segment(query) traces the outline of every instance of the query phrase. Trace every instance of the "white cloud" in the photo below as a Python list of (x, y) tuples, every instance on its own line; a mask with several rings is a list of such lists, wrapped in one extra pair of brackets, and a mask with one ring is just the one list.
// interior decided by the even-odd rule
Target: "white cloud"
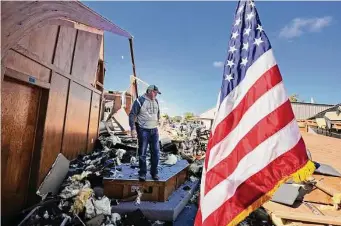
[(224, 66), (224, 63), (220, 61), (215, 61), (214, 63), (213, 61), (213, 66), (217, 68), (220, 68)]
[(332, 17), (328, 16), (324, 16), (326, 17), (314, 18), (296, 18), (291, 21), (291, 23), (282, 28), (280, 32), (279, 36), (283, 38), (289, 38), (287, 39), (298, 37), (304, 34), (304, 33), (315, 32), (319, 32), (324, 28), (330, 25), (332, 21)]

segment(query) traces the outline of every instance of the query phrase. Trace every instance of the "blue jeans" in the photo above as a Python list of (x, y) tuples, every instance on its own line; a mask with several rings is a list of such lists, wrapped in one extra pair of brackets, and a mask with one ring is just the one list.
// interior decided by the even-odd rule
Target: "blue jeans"
[(151, 165), (150, 172), (152, 176), (154, 176), (158, 174), (159, 153), (160, 149), (159, 142), (159, 137), (158, 130), (157, 128), (153, 129), (151, 129), (137, 128), (138, 143), (139, 147), (138, 146), (139, 162), (139, 176), (146, 176), (147, 170), (146, 160), (146, 156), (148, 143), (151, 151)]

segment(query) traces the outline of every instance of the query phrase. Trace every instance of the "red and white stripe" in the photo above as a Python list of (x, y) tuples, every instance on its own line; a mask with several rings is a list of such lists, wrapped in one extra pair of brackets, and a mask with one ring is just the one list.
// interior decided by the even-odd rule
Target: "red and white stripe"
[[(303, 141), (282, 81), (282, 78), (271, 49), (257, 59), (249, 68), (243, 80), (222, 102), (216, 114), (209, 142), (203, 169), (200, 191), (200, 206), (196, 220), (195, 225), (226, 225), (254, 202), (272, 189), (280, 180), (301, 168), (308, 161)], [(278, 170), (279, 165), (281, 170)]]

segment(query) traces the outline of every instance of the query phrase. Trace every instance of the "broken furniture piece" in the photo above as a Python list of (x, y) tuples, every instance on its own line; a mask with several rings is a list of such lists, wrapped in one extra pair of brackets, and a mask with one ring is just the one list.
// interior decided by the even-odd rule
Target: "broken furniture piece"
[(136, 195), (136, 191), (139, 190), (143, 192), (141, 199), (143, 201), (156, 201), (163, 202), (167, 200), (170, 195), (188, 179), (188, 169), (189, 163), (185, 160), (181, 160), (171, 167), (167, 166), (161, 165), (159, 172), (160, 179), (158, 181), (152, 180), (151, 176), (148, 173), (147, 176), (146, 181), (142, 182), (138, 180), (138, 167), (134, 168), (128, 165), (122, 165), (121, 168), (124, 173), (122, 177), (117, 178), (103, 177), (104, 189), (104, 194), (110, 198), (119, 199), (125, 199)]
[(146, 181), (142, 182), (138, 180), (138, 167), (134, 167), (127, 165), (122, 165), (122, 172), (125, 174), (120, 177), (112, 178), (103, 178), (104, 188), (105, 195), (111, 198), (120, 199), (120, 203), (116, 206), (112, 206), (112, 211), (120, 214), (132, 212), (140, 209), (147, 219), (151, 220), (174, 221), (186, 205), (193, 195), (199, 184), (199, 180), (189, 180), (189, 163), (185, 160), (180, 160), (175, 163), (177, 164), (171, 166), (160, 164), (159, 167), (159, 175), (160, 179), (157, 181), (152, 180), (151, 176), (147, 174)]
[(169, 196), (167, 201), (163, 202), (143, 201), (139, 206), (134, 202), (121, 202), (117, 205), (112, 207), (112, 212), (115, 212), (121, 214), (132, 212), (137, 210), (141, 210), (145, 217), (151, 220), (169, 221), (172, 222), (176, 220), (178, 216), (185, 207), (193, 195), (199, 184), (199, 180), (194, 181), (187, 181), (183, 184)]

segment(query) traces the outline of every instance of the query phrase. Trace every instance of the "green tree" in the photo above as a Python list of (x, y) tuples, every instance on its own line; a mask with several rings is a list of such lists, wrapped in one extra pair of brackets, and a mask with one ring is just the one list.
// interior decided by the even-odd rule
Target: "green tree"
[(162, 117), (163, 118), (167, 120), (170, 118), (168, 114), (163, 114)]
[(175, 116), (171, 119), (176, 122), (181, 122), (182, 118), (181, 116)]
[(299, 101), (298, 96), (297, 94), (294, 94), (289, 97), (290, 102), (298, 102)]
[(184, 115), (185, 120), (188, 120), (194, 117), (194, 114), (190, 112), (186, 112)]

